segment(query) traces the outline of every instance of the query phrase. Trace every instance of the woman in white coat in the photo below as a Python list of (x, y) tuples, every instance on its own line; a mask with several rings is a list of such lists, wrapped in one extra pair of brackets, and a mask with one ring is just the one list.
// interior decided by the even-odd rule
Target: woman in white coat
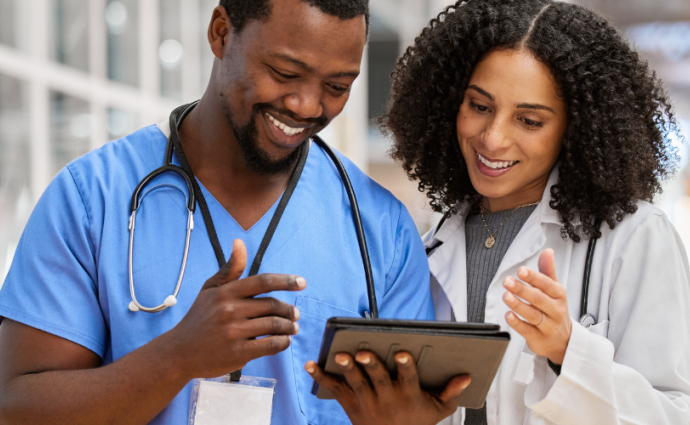
[[(395, 67), (392, 103), (383, 125), (395, 139), (393, 154), (430, 198), (433, 209), (446, 215), (441, 225), (425, 236), (438, 320), (495, 322), (513, 337), (483, 410), (458, 410), (447, 422), (457, 424), (690, 424), (690, 288), (687, 255), (668, 218), (650, 203), (664, 179), (673, 172), (676, 159), (667, 135), (677, 129), (668, 99), (653, 73), (606, 20), (579, 6), (546, 0), (474, 0), (449, 7), (423, 31)], [(592, 252), (589, 294), (582, 298), (588, 252)]]

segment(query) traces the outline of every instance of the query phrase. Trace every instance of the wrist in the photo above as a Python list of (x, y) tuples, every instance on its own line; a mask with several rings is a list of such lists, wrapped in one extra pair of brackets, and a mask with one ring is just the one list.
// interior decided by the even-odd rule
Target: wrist
[(175, 337), (174, 329), (154, 339), (151, 343), (151, 348), (155, 355), (162, 372), (171, 379), (175, 381), (184, 381), (186, 383), (197, 377), (188, 361), (190, 356), (186, 355), (179, 345), (179, 339)]

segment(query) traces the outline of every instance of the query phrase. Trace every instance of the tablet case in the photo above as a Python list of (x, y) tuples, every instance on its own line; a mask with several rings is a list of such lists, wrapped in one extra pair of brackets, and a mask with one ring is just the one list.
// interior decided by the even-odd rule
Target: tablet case
[[(489, 324), (371, 319), (332, 318), (327, 321), (318, 362), (321, 368), (331, 374), (342, 376), (341, 370), (334, 361), (335, 354), (345, 352), (355, 355), (358, 351), (367, 350), (376, 353), (386, 365), (394, 380), (398, 372), (393, 358), (398, 351), (407, 351), (412, 355), (417, 365), (421, 388), (434, 394), (440, 394), (451, 379), (457, 375), (471, 374), (472, 382), (462, 395), (459, 402), (461, 407), (476, 408), (482, 407), (510, 340), (510, 334), (501, 331), (498, 325)], [(311, 392), (321, 399), (334, 399), (331, 393), (314, 382)]]

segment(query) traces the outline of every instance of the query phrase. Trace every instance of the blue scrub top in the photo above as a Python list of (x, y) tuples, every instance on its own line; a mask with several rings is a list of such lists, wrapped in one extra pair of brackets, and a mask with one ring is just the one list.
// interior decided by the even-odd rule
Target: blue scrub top
[[(219, 270), (199, 208), (196, 209), (188, 262), (177, 305), (157, 314), (131, 313), (128, 274), (129, 204), (135, 186), (149, 173), (162, 165), (167, 138), (157, 126), (150, 126), (90, 153), (69, 164), (55, 178), (37, 204), (20, 240), (12, 265), (0, 293), (0, 316), (40, 329), (82, 345), (102, 357), (104, 364), (111, 363), (173, 328), (188, 311), (205, 281)], [(301, 309), (300, 331), (286, 351), (250, 362), (243, 370), (244, 374), (278, 379), (272, 423), (278, 425), (351, 423), (337, 402), (319, 400), (311, 394), (312, 380), (302, 367), (309, 360), (317, 360), (326, 320), (334, 316), (360, 317), (368, 308), (366, 284), (348, 197), (333, 163), (316, 144), (312, 144), (305, 169), (263, 260), (259, 273), (283, 273), (304, 276), (308, 287), (302, 292), (279, 292), (272, 295)], [(434, 319), (427, 260), (418, 232), (403, 204), (341, 156), (352, 181), (360, 207), (371, 260), (381, 318)], [(138, 300), (145, 306), (156, 306), (174, 291), (182, 260), (187, 219), (185, 183), (176, 174), (166, 173), (150, 184), (137, 216), (134, 249), (134, 280)], [(224, 252), (229, 257), (234, 239), (241, 238), (248, 248), (248, 265), (252, 263), (278, 202), (250, 230), (244, 231), (206, 189), (202, 187)], [(152, 423), (187, 425), (191, 388), (189, 384)], [(169, 185), (183, 189), (184, 194)]]

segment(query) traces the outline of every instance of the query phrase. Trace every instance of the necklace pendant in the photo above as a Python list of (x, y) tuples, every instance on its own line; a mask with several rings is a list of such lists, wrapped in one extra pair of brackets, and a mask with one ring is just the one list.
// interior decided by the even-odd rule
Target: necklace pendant
[(493, 236), (489, 236), (486, 240), (485, 243), (485, 247), (488, 249), (492, 248), (495, 244), (495, 239)]

